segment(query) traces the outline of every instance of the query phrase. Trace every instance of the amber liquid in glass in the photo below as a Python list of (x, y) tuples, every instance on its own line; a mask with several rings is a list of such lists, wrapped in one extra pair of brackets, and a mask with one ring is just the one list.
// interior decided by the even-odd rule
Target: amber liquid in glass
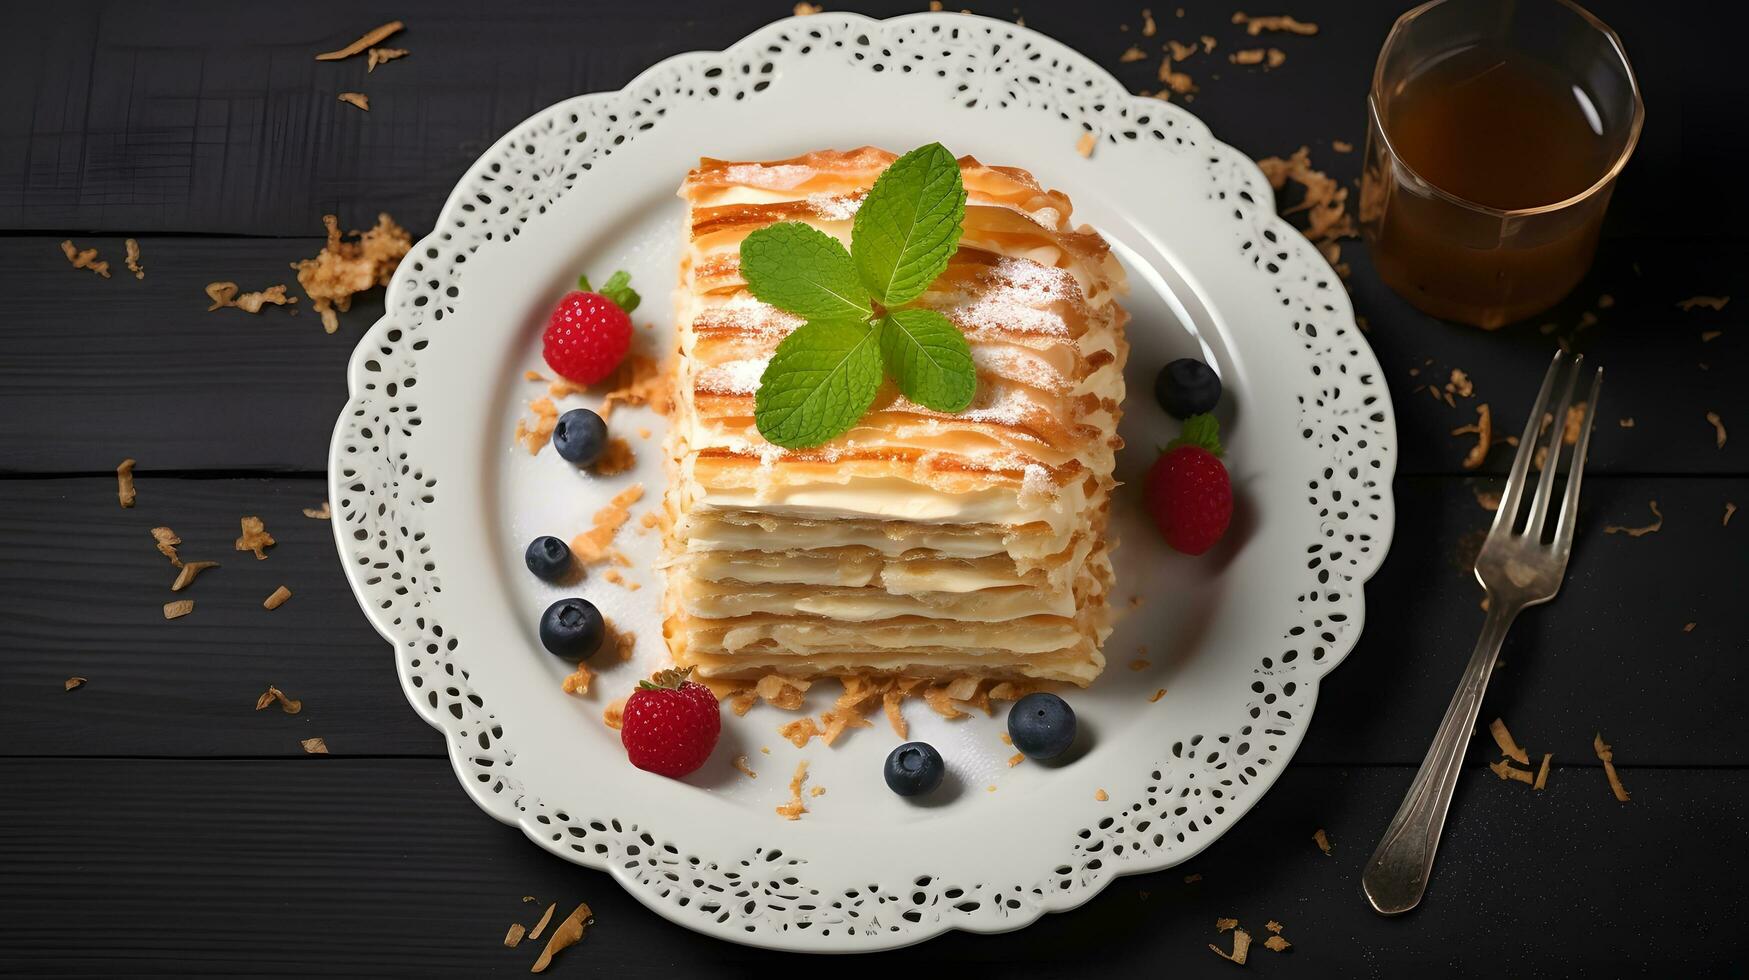
[[(1595, 107), (1573, 81), (1550, 67), (1520, 55), (1473, 48), (1445, 55), (1401, 83), (1388, 99), (1383, 114), (1390, 144), (1403, 163), (1436, 189), (1475, 205), (1507, 212), (1556, 204), (1583, 193), (1603, 177), (1612, 162)], [(1484, 217), (1399, 190), (1391, 195), (1376, 226), (1378, 270), (1389, 284), (1435, 314), (1493, 327), (1534, 313), (1557, 301), (1577, 283), (1590, 264), (1604, 207), (1580, 209), (1571, 221), (1531, 225), (1508, 216)]]

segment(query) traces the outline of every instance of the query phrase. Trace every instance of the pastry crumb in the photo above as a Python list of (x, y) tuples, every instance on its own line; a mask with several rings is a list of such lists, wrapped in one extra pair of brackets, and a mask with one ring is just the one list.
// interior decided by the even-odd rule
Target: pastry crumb
[(1489, 726), (1489, 731), (1500, 749), (1503, 756), (1513, 759), (1522, 765), (1529, 765), (1528, 755), (1524, 749), (1517, 745), (1502, 719), (1496, 718)]
[(1078, 154), (1084, 158), (1088, 158), (1092, 155), (1096, 145), (1096, 139), (1092, 132), (1083, 132), (1077, 141), (1075, 149)]
[(292, 592), (284, 585), (279, 585), (276, 590), (265, 599), (263, 603), (264, 609), (273, 610), (278, 608), (282, 605), (292, 596)]
[(603, 722), (606, 727), (616, 731), (622, 729), (624, 711), (627, 702), (627, 698), (619, 698), (610, 702), (603, 710)]
[(1721, 526), (1728, 526), (1729, 522), (1731, 518), (1738, 508), (1733, 502), (1726, 502), (1724, 506), (1723, 516), (1721, 522)]
[(1710, 411), (1705, 414), (1706, 420), (1714, 427), (1716, 448), (1723, 449), (1727, 440), (1727, 433), (1720, 416), (1717, 412)]
[(1704, 308), (1720, 312), (1730, 300), (1730, 296), (1716, 296), (1696, 295), (1680, 301), (1676, 305), (1682, 312), (1688, 312), (1698, 308)]
[(107, 279), (111, 277), (108, 262), (96, 259), (99, 253), (96, 248), (77, 249), (70, 240), (65, 240), (60, 243), (61, 249), (74, 269), (89, 269), (103, 278)]
[(194, 608), (194, 600), (178, 600), (164, 603), (162, 609), (164, 619), (169, 620), (177, 619), (190, 614)]
[(168, 559), (173, 566), (181, 567), (185, 564), (179, 557), (176, 546), (182, 543), (182, 539), (168, 526), (153, 527), (150, 533), (154, 539), (157, 550)]
[(374, 72), (375, 67), (406, 56), (410, 52), (406, 49), (398, 48), (379, 48), (373, 47), (367, 50), (367, 74)]
[(1025, 755), (1018, 752), (1008, 758), (1006, 765), (1011, 768), (1018, 765), (1025, 760)]
[(126, 266), (137, 280), (143, 280), (145, 274), (143, 266), (140, 261), (140, 250), (137, 240), (128, 237), (124, 242)]
[(87, 677), (79, 676), (70, 676), (64, 682), (64, 690), (69, 692), (77, 689), (85, 685), (88, 681)]
[[(1207, 945), (1210, 950), (1222, 958), (1242, 966), (1247, 961), (1250, 938), (1248, 932), (1235, 926), (1229, 927), (1233, 929), (1233, 949), (1230, 953), (1211, 943)], [(1231, 922), (1234, 920), (1219, 920), (1223, 922)]]
[(513, 922), (509, 927), (502, 944), (507, 948), (517, 948), (526, 933), (526, 928), (520, 923)]
[(320, 61), (340, 60), (354, 56), (365, 51), (403, 29), (404, 23), (396, 19), (373, 29), (343, 48), (332, 51), (317, 54), (314, 59)]
[(324, 500), (319, 508), (302, 508), (302, 514), (308, 518), (322, 520), (329, 520), (332, 516), (329, 502)]
[(1656, 520), (1650, 524), (1639, 527), (1629, 527), (1618, 525), (1606, 525), (1603, 533), (1610, 534), (1624, 533), (1631, 537), (1637, 538), (1650, 533), (1654, 533), (1660, 530), (1663, 522), (1663, 516), (1659, 510), (1656, 500), (1650, 500), (1649, 506)]
[(1151, 703), (1157, 703), (1166, 695), (1167, 691), (1165, 688), (1159, 688), (1147, 699)]
[(1594, 737), (1594, 752), (1603, 764), (1604, 768), (1611, 790), (1618, 802), (1630, 802), (1630, 795), (1621, 781), (1613, 762), (1613, 753), (1612, 746), (1603, 741), (1599, 732)]
[(323, 738), (318, 737), (300, 740), (300, 744), (307, 754), (329, 754), (329, 750)]
[(592, 922), (592, 912), (587, 904), (580, 903), (555, 929), (545, 948), (530, 969), (530, 973), (542, 973), (551, 963), (555, 955), (561, 951), (574, 945), (582, 939), (586, 925)]
[(197, 576), (206, 569), (220, 567), (219, 562), (209, 561), (193, 561), (184, 563), (181, 568), (171, 586), (172, 592), (179, 592), (191, 585)]
[(591, 467), (595, 473), (601, 476), (613, 476), (630, 469), (635, 465), (636, 459), (635, 453), (630, 444), (625, 439), (618, 437), (610, 437), (600, 456)]
[(264, 710), (276, 703), (280, 705), (283, 713), (295, 715), (301, 712), (304, 703), (300, 700), (290, 698), (275, 686), (269, 685), (266, 691), (259, 696), (254, 709), (258, 711)]
[(1545, 788), (1552, 757), (1552, 753), (1545, 753), (1542, 758), (1541, 764), (1532, 786), (1533, 791), (1540, 791)]
[(258, 560), (264, 560), (267, 556), (264, 549), (277, 543), (271, 534), (265, 531), (262, 520), (257, 516), (245, 516), (240, 519), (241, 535), (234, 541), (234, 550), (252, 552)]
[(1245, 26), (1248, 35), (1257, 36), (1266, 31), (1291, 33), (1304, 36), (1316, 35), (1320, 30), (1316, 23), (1302, 22), (1289, 15), (1259, 16), (1249, 16), (1241, 12), (1237, 12), (1232, 15), (1231, 23)]
[(1094, 795), (1095, 801), (1104, 802), (1109, 801), (1109, 796), (1104, 788), (1097, 789)]
[(125, 458), (116, 468), (118, 501), (122, 509), (132, 508), (136, 500), (136, 492), (133, 476), (133, 470), (137, 462), (131, 458)]
[(1503, 781), (1518, 781), (1528, 785), (1533, 783), (1534, 779), (1533, 775), (1530, 771), (1516, 768), (1505, 757), (1490, 764), (1489, 768)]
[(641, 499), (644, 492), (643, 485), (639, 482), (622, 491), (610, 500), (609, 505), (596, 512), (592, 519), (592, 529), (575, 536), (569, 545), (579, 564), (587, 566), (601, 563), (610, 559), (612, 542), (620, 527), (626, 523), (630, 516), (629, 507)]
[(337, 97), (338, 101), (346, 103), (368, 112), (370, 107), (367, 94), (357, 92), (340, 92)]
[(778, 805), (775, 809), (778, 814), (791, 821), (799, 820), (802, 815), (809, 812), (803, 800), (802, 789), (807, 779), (808, 761), (803, 759), (798, 764), (789, 786), (791, 797), (789, 802)]
[(732, 767), (750, 779), (757, 779), (757, 772), (753, 770), (746, 755), (737, 755), (732, 761)]
[(1461, 464), (1465, 470), (1477, 469), (1483, 464), (1493, 443), (1490, 406), (1486, 403), (1476, 405), (1477, 422), (1451, 429), (1451, 435), (1476, 434), (1477, 442), (1467, 453)]
[(1332, 853), (1332, 847), (1326, 832), (1323, 828), (1319, 828), (1314, 831), (1313, 838), (1314, 841), (1322, 853), (1328, 856)]
[(376, 225), (363, 231), (353, 231), (357, 241), (344, 242), (336, 214), (324, 214), (322, 220), (328, 236), (317, 256), (292, 264), (298, 282), (321, 318), (325, 333), (334, 334), (339, 326), (338, 313), (349, 311), (354, 295), (376, 286), (387, 286), (402, 257), (411, 249), (411, 235), (386, 213), (379, 213)]

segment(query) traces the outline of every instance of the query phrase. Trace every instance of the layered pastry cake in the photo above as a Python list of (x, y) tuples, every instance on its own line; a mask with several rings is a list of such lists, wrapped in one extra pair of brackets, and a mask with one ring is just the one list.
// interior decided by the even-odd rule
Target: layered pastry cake
[(959, 160), (967, 196), (963, 236), (945, 271), (915, 304), (943, 313), (968, 339), (977, 373), (977, 394), (968, 409), (951, 415), (914, 404), (887, 381), (866, 414), (845, 434), (813, 449), (786, 450), (763, 440), (754, 422), (755, 392), (775, 346), (803, 321), (753, 298), (739, 272), (739, 246), (749, 233), (778, 221), (802, 221), (848, 244), (857, 207), (893, 154), (867, 147), (757, 164), (704, 159), (680, 188), (688, 210), (677, 300), (679, 351), (667, 497), (665, 632), (674, 660), (706, 680), (834, 676), (1063, 681), (1085, 686), (1102, 671), (1111, 577), (1107, 531), (1126, 354), (1123, 271), (1098, 233), (1072, 225), (1069, 198), (1043, 188), (1025, 171)]

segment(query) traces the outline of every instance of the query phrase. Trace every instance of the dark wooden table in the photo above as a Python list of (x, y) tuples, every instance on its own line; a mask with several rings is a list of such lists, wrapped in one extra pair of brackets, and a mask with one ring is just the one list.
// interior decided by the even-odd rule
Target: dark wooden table
[[(385, 210), (423, 234), (458, 174), (502, 132), (537, 109), (579, 92), (615, 88), (668, 53), (723, 46), (788, 10), (787, 4), (383, 3), (131, 3), (11, 6), (0, 98), (0, 973), (488, 974), (524, 972), (535, 951), (499, 946), (508, 922), (532, 918), (520, 896), (593, 905), (598, 925), (557, 966), (563, 976), (679, 976), (785, 968), (774, 955), (704, 939), (649, 914), (603, 875), (559, 862), (474, 809), (451, 775), (439, 738), (405, 706), (388, 653), (348, 594), (326, 525), (299, 514), (325, 497), (324, 455), (353, 341), (380, 312), (380, 297), (365, 297), (329, 337), (312, 315), (205, 313), (205, 282), (275, 283), (319, 247), (323, 211), (359, 226)], [(1352, 293), (1393, 390), (1401, 438), (1395, 549), (1370, 587), (1365, 638), (1326, 683), (1314, 726), (1291, 767), (1253, 813), (1188, 867), (1118, 882), (1085, 907), (1000, 938), (954, 935), (878, 958), (886, 971), (982, 961), (1033, 974), (1222, 975), (1236, 968), (1208, 952), (1216, 916), (1285, 922), (1293, 951), (1252, 957), (1260, 975), (1547, 974), (1730, 974), (1743, 963), (1749, 628), (1749, 514), (1722, 525), (1727, 501), (1749, 509), (1749, 287), (1744, 276), (1742, 19), (1718, 5), (1599, 1), (1594, 8), (1624, 36), (1647, 97), (1645, 137), (1619, 188), (1594, 273), (1563, 306), (1535, 323), (1490, 334), (1421, 317), (1379, 284), (1358, 241), (1344, 244)], [(1561, 599), (1519, 621), (1483, 712), (1557, 760), (1546, 792), (1500, 782), (1483, 767), (1497, 752), (1478, 734), (1428, 900), (1411, 916), (1385, 921), (1365, 908), (1357, 875), (1428, 743), (1482, 618), (1465, 562), (1491, 516), (1477, 502), (1510, 461), (1502, 448), (1476, 473), (1460, 468), (1468, 440), (1448, 434), (1485, 401), (1515, 431), (1556, 341), (1584, 351), (1609, 368), (1576, 553)], [(1002, 2), (977, 11), (1026, 22), (1097, 58), (1136, 89), (1153, 88), (1157, 60), (1119, 63), (1128, 45), (1213, 34), (1221, 47), (1185, 66), (1202, 87), (1191, 106), (1221, 138), (1258, 157), (1310, 146), (1314, 163), (1346, 181), (1356, 177), (1362, 110), (1373, 57), (1401, 1), (1296, 0), (1285, 11), (1323, 25), (1317, 37), (1267, 36), (1289, 59), (1273, 71), (1227, 64), (1224, 53), (1248, 44), (1224, 3), (1156, 7), (1160, 36), (1139, 38), (1140, 4)], [(146, 530), (168, 523), (192, 556), (229, 554), (240, 514), (261, 514), (280, 542), (268, 562), (229, 561), (187, 620), (163, 622), (169, 575)], [(361, 60), (317, 64), (310, 56), (399, 16), (411, 55), (367, 77)], [(1597, 730), (1613, 742), (1633, 802), (1614, 801), (1590, 747)], [(70, 268), (57, 245), (67, 237), (113, 262), (111, 280)], [(118, 509), (112, 468), (127, 455), (139, 459), (139, 506)], [(1457, 367), (1477, 391), (1451, 407), (1422, 389)], [(307, 701), (300, 716), (251, 710), (268, 682)], [(140, 240), (147, 276), (138, 282), (120, 268), (124, 236)], [(1646, 525), (1655, 499), (1664, 525), (1644, 537), (1605, 534), (1605, 525)], [(1735, 294), (1722, 312), (1677, 310), (1686, 296)], [(297, 596), (270, 616), (259, 601), (282, 582)], [(335, 101), (348, 88), (371, 93), (368, 115)], [(1706, 412), (1742, 433), (1720, 448)], [(905, 13), (919, 4), (868, 4), (871, 14)], [(328, 757), (302, 752), (308, 736), (326, 738)], [(1325, 857), (1310, 838), (1322, 826), (1335, 846)]]

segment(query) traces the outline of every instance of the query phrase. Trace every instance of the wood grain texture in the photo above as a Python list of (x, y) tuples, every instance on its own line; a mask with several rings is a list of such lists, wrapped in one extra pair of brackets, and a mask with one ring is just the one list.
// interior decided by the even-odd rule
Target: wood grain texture
[[(0, 555), (0, 974), (524, 976), (539, 944), (503, 950), (504, 927), (539, 915), (519, 897), (591, 902), (599, 922), (549, 975), (663, 977), (819, 970), (823, 964), (709, 941), (647, 912), (607, 877), (553, 859), (467, 802), (433, 733), (404, 705), (389, 654), (347, 591), (328, 527), (299, 513), (322, 499), (327, 437), (345, 396), (343, 365), (382, 301), (367, 293), (332, 337), (309, 314), (205, 312), (205, 282), (291, 283), (288, 263), (315, 252), (324, 211), (357, 226), (385, 209), (422, 234), (461, 172), (507, 129), (563, 97), (622, 86), (662, 56), (729, 45), (791, 4), (516, 2), (233, 4), (114, 0), (9, 9), (14, 46), (0, 66)], [(1746, 752), (1731, 734), (1749, 706), (1743, 661), (1746, 514), (1718, 526), (1726, 499), (1749, 510), (1749, 390), (1741, 384), (1749, 326), (1739, 179), (1749, 75), (1738, 69), (1743, 11), (1711, 0), (1688, 11), (1618, 0), (1586, 3), (1623, 35), (1647, 100), (1647, 129), (1615, 193), (1596, 269), (1563, 305), (1533, 323), (1490, 334), (1425, 319), (1375, 281), (1364, 246), (1344, 242), (1350, 290), (1395, 401), (1401, 440), (1397, 541), (1370, 594), (1363, 642), (1321, 687), (1319, 710), (1295, 763), (1245, 820), (1184, 868), (1116, 883), (1086, 907), (1003, 937), (954, 936), (856, 964), (885, 972), (970, 968), (986, 975), (1230, 977), (1235, 968), (1207, 951), (1217, 915), (1286, 923), (1290, 954), (1254, 950), (1249, 971), (1272, 976), (1738, 974), (1743, 961)], [(1557, 340), (1586, 352), (1609, 369), (1578, 554), (1561, 597), (1515, 627), (1482, 717), (1504, 716), (1522, 744), (1561, 763), (1541, 795), (1481, 770), (1495, 752), (1485, 732), (1475, 738), (1426, 907), (1397, 921), (1367, 913), (1357, 888), (1362, 862), (1409, 782), (1476, 632), (1479, 594), (1461, 560), (1487, 523), (1452, 429), (1489, 401), (1501, 434), (1515, 429)], [(1161, 41), (1217, 36), (1218, 51), (1180, 64), (1201, 87), (1190, 107), (1222, 139), (1255, 158), (1310, 146), (1314, 164), (1352, 187), (1365, 128), (1364, 96), (1378, 45), (1405, 0), (1296, 0), (1286, 12), (1323, 26), (1318, 36), (1247, 38), (1218, 3), (1155, 6), (1158, 37), (1140, 38), (1139, 3), (971, 3), (975, 11), (1026, 22), (1097, 59), (1133, 90), (1154, 89)], [(174, 573), (146, 532), (160, 523), (182, 534), (184, 556), (224, 561), (184, 593), (198, 608), (174, 623), (160, 616)], [(311, 60), (396, 17), (411, 55), (366, 75), (363, 63)], [(1614, 804), (1589, 751), (1598, 728), (1613, 742), (1634, 802)], [(242, 514), (260, 514), (280, 542), (265, 562), (230, 550)], [(123, 455), (140, 459), (138, 508), (118, 510), (110, 471)], [(68, 237), (112, 260), (112, 280), (69, 268), (57, 245)], [(1269, 44), (1289, 57), (1274, 71), (1227, 64), (1231, 49)], [(1420, 388), (1467, 371), (1477, 396), (1447, 407)], [(299, 716), (252, 710), (269, 682), (306, 702)], [(1602, 534), (1603, 524), (1645, 524), (1657, 498), (1665, 529), (1638, 539)], [(1724, 312), (1679, 313), (1673, 303), (1692, 294), (1736, 295)], [(121, 271), (122, 238), (140, 238), (147, 279)], [(922, 0), (848, 4), (879, 17), (921, 10)], [(1704, 412), (1718, 411), (1738, 437), (1717, 450)], [(369, 93), (370, 114), (336, 102), (342, 89)], [(295, 597), (270, 613), (259, 602), (282, 582)], [(334, 755), (305, 757), (299, 739), (323, 736)], [(1336, 844), (1327, 858), (1308, 839), (1320, 826)], [(1511, 459), (1500, 446), (1484, 472), (1501, 473)], [(1132, 42), (1152, 57), (1120, 64)]]
[[(468, 805), (442, 761), (311, 758), (275, 763), (116, 761), (0, 764), (0, 964), (22, 973), (524, 976), (540, 944), (507, 951), (500, 943), (510, 921), (532, 924), (547, 903), (589, 902), (597, 922), (557, 963), (552, 976), (690, 977), (821, 968), (820, 960), (777, 956), (706, 939), (655, 917), (601, 873), (566, 865)], [(1529, 974), (1543, 967), (1580, 974), (1726, 975), (1749, 951), (1740, 929), (1746, 898), (1732, 866), (1709, 858), (1749, 829), (1740, 801), (1749, 789), (1749, 773), (1626, 768), (1633, 803), (1616, 804), (1599, 769), (1560, 767), (1540, 794), (1475, 769), (1462, 781), (1433, 889), (1418, 913), (1387, 920), (1367, 911), (1356, 884), (1365, 856), (1410, 778), (1408, 769), (1295, 768), (1232, 832), (1180, 869), (1119, 880), (1086, 906), (1004, 936), (953, 935), (858, 962), (872, 970), (1025, 969), (1028, 976), (1155, 975), (1166, 962), (1173, 977), (1231, 977), (1235, 968), (1207, 951), (1206, 943), (1232, 944), (1213, 929), (1216, 917), (1235, 916), (1261, 943), (1264, 922), (1277, 919), (1294, 945), (1285, 962), (1255, 946), (1250, 969), (1266, 976), (1361, 976)], [(1334, 853), (1321, 855), (1310, 836), (1326, 828)]]
[[(0, 755), (277, 756), (301, 755), (298, 739), (322, 734), (335, 755), (440, 754), (442, 741), (404, 705), (387, 645), (367, 624), (347, 589), (327, 524), (301, 516), (326, 490), (312, 479), (164, 479), (141, 476), (134, 510), (116, 507), (113, 479), (0, 480), (0, 633), (11, 649), (0, 661)], [(1749, 478), (1593, 478), (1586, 485), (1582, 530), (1568, 582), (1555, 604), (1527, 613), (1510, 635), (1483, 717), (1504, 716), (1524, 744), (1569, 761), (1589, 756), (1592, 733), (1604, 727), (1628, 759), (1647, 764), (1746, 765), (1749, 755), (1741, 740), (1718, 738), (1718, 719), (1749, 714), (1749, 669), (1737, 654), (1749, 628), (1749, 607), (1739, 601), (1739, 584), (1749, 576), (1748, 523), (1719, 524), (1726, 499), (1749, 507)], [(1325, 764), (1411, 764), (1422, 756), (1480, 627), (1480, 592), (1463, 561), (1493, 516), (1477, 504), (1473, 487), (1443, 477), (1398, 480), (1399, 534), (1387, 563), (1368, 588), (1368, 622), (1357, 650), (1327, 678), (1301, 760)], [(168, 591), (175, 571), (154, 548), (148, 530), (163, 523), (182, 535), (184, 558), (223, 561), (182, 594)], [(260, 515), (279, 542), (264, 562), (230, 548), (244, 514)], [(255, 698), (271, 682), (307, 704), (297, 717), (252, 710)], [(1638, 538), (1603, 533), (1605, 524), (1643, 525), (1655, 498), (1666, 516), (1663, 531)], [(163, 622), (160, 603), (185, 596), (197, 602), (193, 615)], [(260, 603), (280, 583), (295, 592), (288, 604), (269, 613)], [(1153, 681), (1119, 670), (1109, 680), (1152, 687)], [(71, 674), (89, 677), (86, 687), (68, 694), (61, 684)], [(1125, 663), (1133, 652), (1112, 650), (1112, 660)], [(545, 657), (530, 644), (520, 655)]]
[[(12, 25), (18, 37), (31, 37), (0, 70), (7, 98), (0, 122), (0, 228), (301, 235), (320, 212), (342, 205), (431, 217), (460, 173), (499, 135), (541, 108), (576, 94), (620, 87), (662, 57), (695, 49), (719, 49), (792, 9), (790, 3), (730, 4), (683, 0), (657, 6), (529, 0), (504, 9), (457, 2), (405, 5), (327, 1), (269, 8), (208, 2), (181, 4), (110, 2), (21, 8)], [(1318, 37), (1247, 38), (1225, 6), (1190, 4), (1180, 19), (1161, 6), (1157, 39), (1143, 39), (1136, 5), (971, 3), (974, 11), (1008, 19), (1016, 17), (1098, 60), (1136, 91), (1157, 89), (1157, 57), (1121, 65), (1118, 55), (1138, 40), (1157, 54), (1163, 40), (1215, 35), (1221, 47), (1181, 65), (1201, 86), (1190, 106), (1224, 139), (1256, 157), (1365, 135), (1364, 98), (1378, 44), (1403, 5), (1393, 0), (1302, 0), (1295, 16), (1324, 25)], [(1697, 228), (1717, 236), (1718, 213), (1668, 207), (1670, 188), (1723, 185), (1742, 138), (1703, 110), (1741, 104), (1749, 85), (1738, 73), (1696, 70), (1697, 64), (1730, 64), (1729, 31), (1692, 29), (1694, 22), (1630, 0), (1599, 0), (1591, 7), (1628, 39), (1650, 119), (1635, 166), (1624, 177), (1610, 234), (1663, 236)], [(391, 42), (413, 53), (367, 75), (364, 59), (316, 63), (313, 54), (343, 45), (377, 24), (399, 17), (409, 26)], [(1287, 63), (1271, 71), (1228, 64), (1227, 51), (1266, 43), (1285, 50)], [(877, 17), (924, 10), (915, 0), (847, 4)], [(347, 89), (372, 97), (368, 115), (335, 101)], [(1718, 206), (1741, 214), (1742, 203), (1724, 198)]]

